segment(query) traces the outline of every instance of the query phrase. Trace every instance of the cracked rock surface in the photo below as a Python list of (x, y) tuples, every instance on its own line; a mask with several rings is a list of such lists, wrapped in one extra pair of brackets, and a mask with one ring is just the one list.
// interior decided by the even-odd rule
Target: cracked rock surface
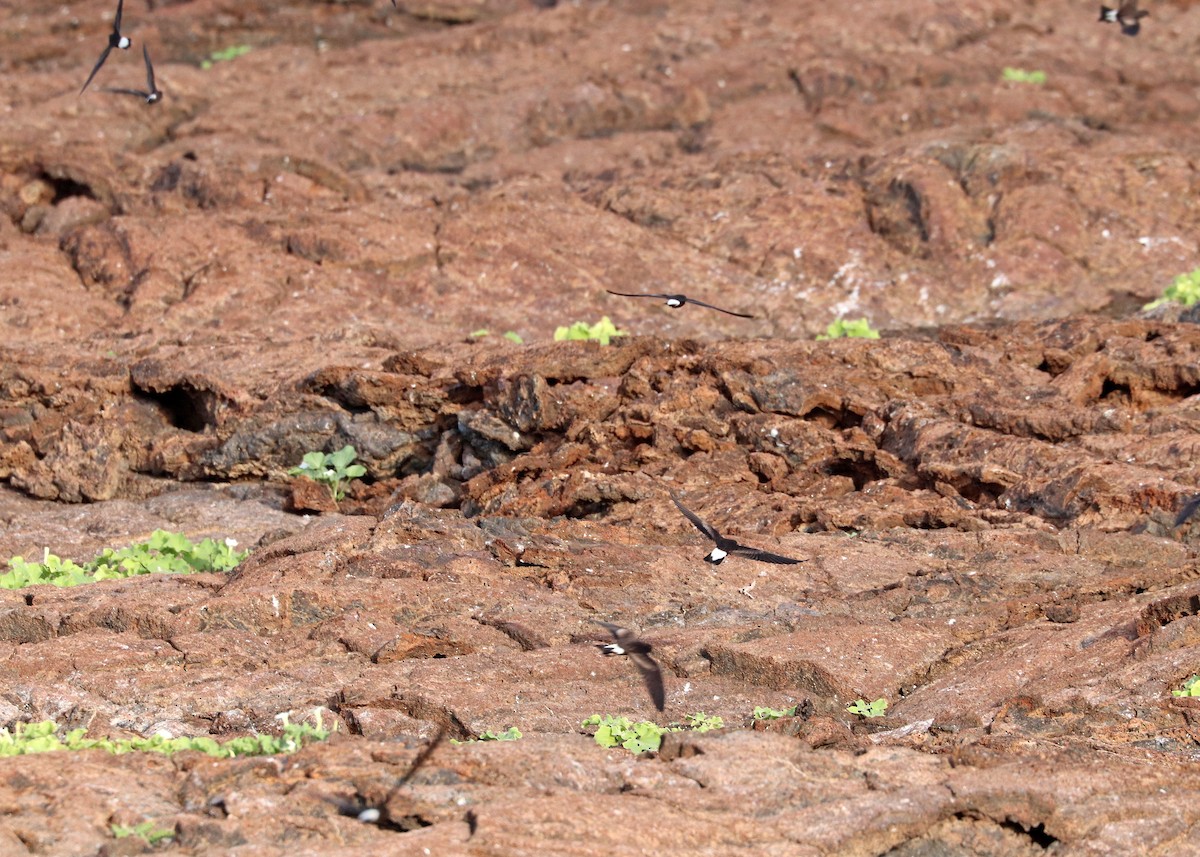
[[(339, 731), (291, 755), (232, 759), (91, 751), (0, 758), (0, 854), (470, 854), (1073, 855), (1185, 853), (1200, 833), (1200, 706), (1171, 694), (1200, 669), (1200, 515), (1175, 523), (1200, 488), (1200, 314), (1179, 308), (1140, 309), (1200, 258), (1198, 3), (1162, 0), (1132, 40), (1075, 4), (597, 0), (434, 0), (393, 4), (132, 3), (123, 14), (135, 51), (114, 51), (89, 92), (76, 94), (111, 26), (111, 7), (36, 1), (0, 10), (0, 332), (0, 559), (52, 553), (80, 561), (163, 529), (236, 542), (252, 554), (233, 574), (160, 575), (65, 588), (0, 589), (0, 726), (48, 719), (106, 737), (272, 734), (315, 711)], [(600, 748), (579, 724), (597, 712), (678, 724), (697, 711), (724, 718), (724, 730), (672, 733), (656, 755)], [(599, 656), (600, 620), (630, 627), (652, 645), (666, 684), (666, 711), (657, 713), (629, 661)], [(368, 472), (337, 505), (322, 486), (286, 475), (307, 452), (349, 445)], [(724, 535), (803, 563), (703, 562), (711, 545), (676, 510), (671, 491)], [(608, 344), (551, 341), (556, 327), (607, 315), (627, 334)], [(151, 106), (101, 89), (142, 84), (139, 42), (150, 45), (164, 101)], [(689, 295), (756, 318), (611, 296), (606, 290)], [(837, 318), (868, 318), (883, 339), (815, 340)], [(112, 836), (114, 823), (173, 831), (169, 845)], [(860, 719), (847, 704), (886, 698), (886, 716)], [(1013, 66), (1047, 73), (1041, 86), (1003, 80)], [(513, 726), (520, 741), (456, 743), (477, 737)], [(758, 723), (754, 707), (795, 708), (795, 715)], [(216, 51), (250, 49), (202, 68)]]

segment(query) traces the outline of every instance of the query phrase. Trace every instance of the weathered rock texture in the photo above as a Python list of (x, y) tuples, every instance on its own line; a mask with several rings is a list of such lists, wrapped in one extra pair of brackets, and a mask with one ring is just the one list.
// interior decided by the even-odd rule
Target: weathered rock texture
[[(1200, 668), (1200, 515), (1175, 528), (1176, 512), (1200, 490), (1200, 334), (1195, 311), (1139, 309), (1200, 257), (1198, 3), (1157, 2), (1134, 40), (1075, 3), (701, 2), (462, 0), (375, 4), (128, 4), (123, 25), (136, 49), (114, 53), (87, 94), (77, 95), (111, 24), (112, 8), (36, 1), (0, 11), (4, 111), (0, 176), (0, 555), (87, 557), (163, 529), (236, 540), (253, 554), (236, 572), (0, 592), (0, 725), (47, 719), (109, 735), (244, 735), (317, 710), (340, 726), (332, 741), (269, 760), (54, 754), (0, 760), (0, 854), (137, 854), (142, 840), (112, 838), (112, 823), (171, 828), (177, 854), (566, 854), (986, 855), (1183, 853), (1200, 836), (1199, 707), (1169, 694)], [(600, 749), (579, 727), (594, 712), (678, 722), (698, 710), (725, 718), (726, 731), (673, 737), (653, 758)], [(598, 619), (631, 625), (653, 644), (667, 679), (667, 711), (656, 714), (631, 663), (597, 654)], [(369, 471), (341, 503), (285, 473), (306, 452), (351, 444)], [(702, 562), (709, 545), (674, 509), (670, 489), (728, 536), (806, 560), (795, 566)], [(608, 314), (629, 334), (610, 345), (550, 342), (555, 327)], [(608, 295), (605, 290), (683, 293), (758, 317), (751, 320)], [(150, 44), (165, 101), (151, 107), (100, 87), (141, 85), (140, 43)], [(813, 339), (833, 318), (864, 316), (886, 333), (880, 341)], [(461, 740), (511, 726), (527, 736), (515, 743), (439, 744), (416, 771), (413, 760), (440, 733)], [(887, 717), (863, 722), (845, 710), (857, 698), (889, 700)], [(799, 707), (796, 716), (766, 724), (750, 721), (754, 706)], [(1043, 86), (1003, 82), (1008, 66), (1047, 72)], [(250, 53), (200, 69), (203, 57), (243, 43)], [(338, 812), (377, 806), (378, 826)]]

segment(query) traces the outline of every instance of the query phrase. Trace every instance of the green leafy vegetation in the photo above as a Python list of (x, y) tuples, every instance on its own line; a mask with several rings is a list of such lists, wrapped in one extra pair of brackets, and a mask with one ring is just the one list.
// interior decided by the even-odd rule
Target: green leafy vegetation
[(817, 340), (825, 340), (848, 337), (856, 338), (880, 339), (880, 333), (872, 328), (866, 318), (854, 320), (847, 320), (839, 318), (828, 326), (825, 333), (817, 336)]
[(881, 698), (872, 702), (868, 702), (860, 698), (855, 702), (847, 706), (847, 711), (853, 714), (858, 715), (864, 718), (875, 718), (884, 716), (888, 705), (886, 699)]
[(1175, 277), (1171, 285), (1164, 290), (1162, 297), (1144, 306), (1143, 309), (1153, 309), (1170, 302), (1177, 302), (1188, 307), (1200, 302), (1200, 267), (1188, 273), (1179, 275)]
[(699, 713), (685, 717), (686, 725), (660, 726), (650, 721), (633, 722), (623, 716), (593, 715), (581, 723), (583, 729), (595, 728), (594, 739), (600, 746), (608, 748), (619, 746), (638, 754), (660, 749), (663, 736), (668, 733), (689, 730), (699, 732), (705, 732), (725, 727), (722, 717)]
[(1200, 675), (1194, 674), (1183, 683), (1183, 688), (1179, 690), (1172, 690), (1173, 697), (1200, 697)]
[(776, 709), (769, 707), (761, 706), (757, 706), (753, 709), (752, 716), (755, 721), (783, 719), (785, 717), (795, 717), (798, 706), (792, 706), (786, 709)]
[(514, 726), (501, 733), (496, 733), (489, 730), (481, 734), (478, 738), (464, 740), (450, 739), (452, 744), (464, 744), (488, 741), (515, 741), (524, 737), (517, 727)]
[(607, 316), (603, 316), (600, 321), (590, 326), (585, 322), (577, 322), (568, 327), (557, 327), (554, 336), (554, 341), (587, 340), (599, 341), (603, 345), (608, 345), (612, 338), (627, 335), (624, 331), (619, 331)]
[(41, 562), (29, 562), (19, 555), (8, 560), (9, 571), (0, 575), (0, 589), (15, 589), (38, 584), (72, 586), (107, 579), (114, 579), (156, 573), (228, 572), (244, 560), (248, 553), (235, 551), (236, 541), (229, 539), (219, 542), (207, 538), (196, 545), (181, 534), (156, 529), (148, 541), (116, 550), (110, 548), (82, 566), (52, 554), (46, 548)]
[(132, 836), (137, 836), (150, 845), (154, 845), (159, 842), (169, 840), (175, 837), (174, 829), (157, 828), (153, 821), (146, 821), (132, 827), (116, 824), (111, 824), (111, 832), (116, 839), (123, 839)]
[(220, 62), (230, 61), (244, 55), (251, 51), (251, 46), (244, 44), (240, 44), (228, 47), (222, 50), (213, 52), (209, 57), (201, 61), (200, 67), (206, 70), (211, 68), (215, 63)]
[(327, 486), (335, 505), (345, 498), (344, 482), (361, 477), (366, 474), (366, 469), (361, 465), (352, 463), (356, 457), (356, 449), (351, 445), (347, 445), (335, 453), (310, 452), (304, 455), (301, 464), (288, 470), (289, 476), (305, 476)]
[(282, 717), (282, 734), (278, 736), (268, 735), (243, 736), (220, 742), (207, 736), (174, 738), (158, 735), (147, 738), (117, 739), (86, 737), (86, 729), (80, 728), (60, 734), (58, 725), (53, 721), (15, 724), (12, 731), (0, 728), (0, 757), (64, 750), (100, 749), (116, 755), (135, 751), (171, 754), (188, 750), (195, 750), (217, 758), (270, 755), (296, 752), (305, 744), (326, 739), (333, 730), (325, 729), (318, 711), (314, 717), (316, 725), (307, 723), (292, 724)]
[[(508, 340), (517, 344), (523, 344), (524, 340), (520, 335), (513, 331), (509, 330), (502, 334), (503, 338)], [(481, 338), (490, 336), (490, 331), (487, 329), (480, 329), (470, 333), (469, 338)]]
[(1003, 69), (1002, 78), (1005, 82), (1010, 82), (1040, 85), (1046, 83), (1047, 79), (1047, 75), (1044, 71), (1038, 70), (1031, 71), (1019, 68), (1007, 67)]

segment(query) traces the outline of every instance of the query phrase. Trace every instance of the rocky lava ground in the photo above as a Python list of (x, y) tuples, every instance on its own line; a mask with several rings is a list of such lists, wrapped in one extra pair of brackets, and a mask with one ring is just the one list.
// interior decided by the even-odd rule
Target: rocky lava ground
[[(135, 50), (114, 53), (84, 96), (77, 94), (112, 25), (109, 5), (35, 2), (0, 8), (0, 355), (0, 557), (52, 552), (80, 560), (163, 529), (236, 540), (254, 552), (236, 572), (0, 592), (0, 725), (48, 719), (103, 735), (240, 735), (321, 710), (340, 732), (291, 756), (251, 759), (62, 753), (0, 759), (0, 854), (129, 854), (149, 845), (112, 837), (110, 825), (149, 821), (176, 834), (161, 850), (182, 854), (549, 854), (988, 855), (1186, 853), (1200, 836), (1199, 709), (1169, 693), (1200, 668), (1200, 522), (1170, 526), (1200, 484), (1200, 337), (1194, 312), (1139, 310), (1199, 258), (1200, 7), (1155, 1), (1136, 40), (1096, 21), (1093, 5), (1061, 2), (563, 2), (552, 8), (521, 0), (279, 4), (207, 1), (126, 5), (123, 26)], [(699, 710), (725, 718), (725, 731), (673, 737), (656, 756), (601, 749), (579, 727), (594, 712), (675, 722)], [(369, 471), (338, 509), (284, 474), (305, 452), (352, 443)], [(597, 654), (598, 618), (636, 627), (654, 646), (667, 678), (667, 712), (655, 713), (631, 663)], [(671, 489), (727, 536), (807, 560), (797, 566), (701, 562), (709, 546), (672, 506)], [(631, 334), (608, 345), (551, 342), (555, 327), (607, 315)], [(101, 87), (142, 85), (140, 44), (150, 45), (165, 100), (153, 107)], [(758, 318), (616, 298), (604, 290), (684, 293)], [(395, 787), (439, 731), (461, 740), (515, 725), (521, 741), (438, 745), (402, 787)], [(883, 340), (814, 340), (836, 317), (868, 317)], [(339, 800), (381, 805), (390, 824), (372, 825), (338, 813)], [(887, 717), (864, 722), (844, 711), (857, 697), (889, 699)], [(756, 705), (800, 710), (764, 728), (748, 721)], [(1005, 66), (1046, 72), (1042, 86), (1003, 81)], [(201, 59), (241, 44), (250, 52), (202, 70)]]

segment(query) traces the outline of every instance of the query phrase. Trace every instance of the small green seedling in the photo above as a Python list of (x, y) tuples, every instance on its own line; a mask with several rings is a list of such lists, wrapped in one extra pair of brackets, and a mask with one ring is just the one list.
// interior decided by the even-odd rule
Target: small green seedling
[(289, 476), (305, 476), (313, 480), (327, 485), (335, 505), (345, 498), (343, 482), (361, 477), (366, 474), (366, 469), (361, 465), (352, 463), (356, 457), (356, 449), (351, 445), (347, 445), (335, 453), (310, 452), (304, 455), (302, 462), (299, 466), (288, 470)]
[(769, 707), (761, 706), (757, 706), (753, 709), (752, 716), (755, 721), (761, 721), (781, 719), (787, 717), (795, 717), (798, 706), (792, 706), (786, 709), (776, 709)]
[(624, 331), (619, 331), (607, 316), (603, 316), (600, 321), (590, 326), (585, 322), (577, 322), (568, 327), (558, 327), (554, 334), (554, 341), (588, 340), (599, 341), (601, 345), (608, 345), (612, 338), (627, 335)]
[(1200, 675), (1194, 674), (1183, 683), (1183, 688), (1179, 690), (1172, 690), (1173, 697), (1200, 697)]
[(1177, 302), (1187, 307), (1193, 306), (1200, 301), (1200, 267), (1188, 273), (1176, 276), (1171, 285), (1164, 290), (1162, 297), (1144, 306), (1143, 309), (1149, 310), (1171, 302)]
[[(523, 338), (514, 331), (509, 330), (502, 334), (503, 338), (508, 340), (517, 344), (524, 344)], [(482, 338), (490, 335), (489, 329), (480, 329), (470, 333), (469, 338)]]
[(288, 722), (286, 716), (281, 716), (282, 735), (257, 735), (237, 737), (221, 743), (208, 736), (174, 738), (159, 734), (147, 738), (117, 739), (85, 737), (87, 729), (79, 728), (58, 735), (59, 726), (53, 721), (14, 724), (12, 731), (0, 728), (0, 757), (66, 750), (100, 749), (113, 754), (133, 752), (158, 752), (168, 755), (192, 749), (217, 758), (286, 754), (295, 752), (307, 743), (325, 740), (335, 729), (325, 729), (319, 710), (314, 715), (315, 725), (306, 723), (294, 724)]
[(649, 751), (657, 751), (661, 746), (663, 736), (669, 732), (689, 731), (704, 732), (725, 727), (723, 719), (718, 716), (708, 716), (701, 712), (685, 717), (686, 725), (660, 726), (650, 721), (633, 722), (623, 716), (593, 715), (581, 723), (583, 729), (595, 728), (594, 739), (600, 746), (608, 748), (619, 746), (638, 754)]
[(208, 70), (217, 62), (221, 62), (230, 61), (251, 51), (251, 46), (244, 44), (231, 46), (222, 50), (214, 52), (207, 58), (201, 61), (200, 66), (203, 70)]
[(853, 714), (866, 718), (875, 718), (884, 716), (888, 705), (886, 699), (881, 698), (869, 703), (862, 699), (859, 699), (855, 702), (847, 706), (847, 711)]
[(1002, 78), (1005, 82), (1010, 82), (1040, 85), (1045, 83), (1047, 79), (1047, 75), (1044, 71), (1038, 70), (1031, 71), (1019, 68), (1007, 67), (1003, 69)]
[(601, 746), (608, 748), (619, 746), (638, 754), (649, 751), (657, 751), (661, 745), (662, 737), (670, 730), (649, 721), (634, 723), (624, 716), (600, 715), (596, 714), (583, 721), (582, 728), (587, 729), (595, 726), (594, 740)]
[(15, 589), (38, 584), (72, 586), (107, 579), (114, 579), (156, 573), (228, 572), (244, 560), (249, 552), (236, 552), (236, 540), (228, 539), (218, 542), (208, 538), (195, 545), (181, 534), (156, 529), (148, 541), (116, 550), (109, 548), (82, 566), (52, 554), (45, 548), (42, 562), (28, 562), (18, 555), (8, 560), (9, 572), (0, 575), (0, 589)]
[(501, 733), (496, 733), (490, 730), (483, 733), (477, 738), (464, 740), (450, 739), (452, 744), (464, 744), (491, 741), (515, 741), (524, 737), (517, 727), (514, 726)]
[(153, 821), (146, 821), (132, 827), (116, 824), (111, 824), (111, 832), (116, 839), (123, 839), (132, 836), (137, 836), (150, 845), (154, 845), (160, 842), (172, 839), (176, 836), (173, 829), (157, 828)]
[(828, 326), (825, 334), (817, 335), (816, 340), (826, 340), (840, 338), (858, 338), (879, 339), (880, 335), (878, 331), (872, 328), (866, 318), (854, 320), (847, 320), (839, 318)]

